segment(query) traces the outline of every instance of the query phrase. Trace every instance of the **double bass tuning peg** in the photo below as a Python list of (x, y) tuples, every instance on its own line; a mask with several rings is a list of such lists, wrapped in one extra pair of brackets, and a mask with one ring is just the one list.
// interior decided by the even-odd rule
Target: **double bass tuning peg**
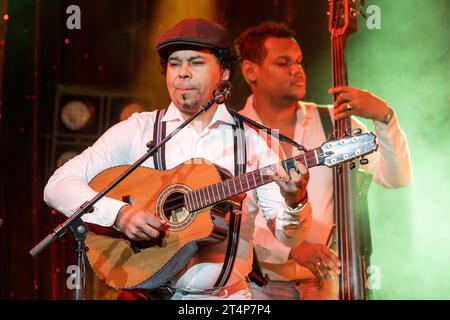
[(354, 162), (351, 162), (349, 166), (350, 170), (353, 170), (355, 167), (356, 166)]
[(367, 165), (369, 162), (369, 160), (365, 158), (361, 158), (363, 159), (360, 159), (360, 164), (363, 165)]
[(363, 133), (361, 132), (363, 131), (359, 128), (357, 128), (353, 130), (352, 133), (356, 135), (359, 134)]

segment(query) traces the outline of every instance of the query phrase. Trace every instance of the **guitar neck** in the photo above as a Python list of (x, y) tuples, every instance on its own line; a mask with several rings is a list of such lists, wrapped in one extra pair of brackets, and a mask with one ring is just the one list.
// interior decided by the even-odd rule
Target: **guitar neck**
[[(240, 176), (225, 180), (221, 182), (202, 188), (192, 191), (185, 195), (185, 202), (187, 210), (191, 212), (210, 206), (240, 194), (272, 182), (272, 178), (266, 173), (269, 168), (275, 172), (276, 172), (275, 165), (271, 165), (247, 173)], [(317, 148), (281, 162), (286, 172), (295, 167), (295, 162), (299, 161), (309, 168), (323, 164), (323, 153), (321, 148)]]

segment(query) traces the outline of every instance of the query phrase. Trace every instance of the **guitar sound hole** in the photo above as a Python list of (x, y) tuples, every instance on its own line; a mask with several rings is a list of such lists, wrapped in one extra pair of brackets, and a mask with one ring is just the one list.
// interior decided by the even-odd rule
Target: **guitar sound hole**
[(184, 198), (184, 194), (179, 192), (174, 192), (167, 197), (164, 203), (163, 207), (164, 215), (168, 221), (174, 224), (179, 224), (186, 220), (189, 216), (189, 211), (185, 207)]

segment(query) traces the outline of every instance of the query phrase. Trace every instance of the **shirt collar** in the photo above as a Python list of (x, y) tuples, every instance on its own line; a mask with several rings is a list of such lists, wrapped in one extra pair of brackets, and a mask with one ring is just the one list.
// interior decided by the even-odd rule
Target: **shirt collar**
[[(224, 104), (220, 104), (216, 110), (211, 121), (210, 126), (217, 124), (223, 123), (232, 125), (236, 125), (233, 117), (228, 111)], [(181, 113), (172, 101), (172, 103), (169, 106), (161, 121), (169, 122), (170, 121), (179, 121), (183, 123), (184, 119)]]
[[(261, 119), (260, 118), (255, 109), (254, 104), (253, 94), (247, 97), (246, 103), (244, 107), (241, 111), (240, 113), (241, 113), (247, 117), (251, 118), (256, 121), (262, 123)], [(310, 118), (311, 114), (308, 110), (306, 103), (302, 101), (298, 101), (298, 106), (296, 114), (297, 119), (299, 119), (299, 117), (306, 118)]]
[(262, 123), (262, 122), (254, 107), (253, 99), (253, 95), (249, 95), (246, 101), (246, 103), (244, 107), (240, 112), (241, 113), (247, 117), (252, 119), (260, 123)]

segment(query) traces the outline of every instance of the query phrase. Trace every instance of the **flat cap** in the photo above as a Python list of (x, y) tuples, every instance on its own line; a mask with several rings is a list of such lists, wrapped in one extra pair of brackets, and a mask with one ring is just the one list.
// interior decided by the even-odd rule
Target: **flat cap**
[(230, 39), (227, 30), (219, 24), (205, 19), (198, 18), (196, 19), (186, 19), (177, 23), (158, 38), (156, 48), (159, 55), (161, 56), (165, 55), (168, 48), (173, 45), (185, 44), (186, 45), (210, 48), (228, 48), (230, 45)]

